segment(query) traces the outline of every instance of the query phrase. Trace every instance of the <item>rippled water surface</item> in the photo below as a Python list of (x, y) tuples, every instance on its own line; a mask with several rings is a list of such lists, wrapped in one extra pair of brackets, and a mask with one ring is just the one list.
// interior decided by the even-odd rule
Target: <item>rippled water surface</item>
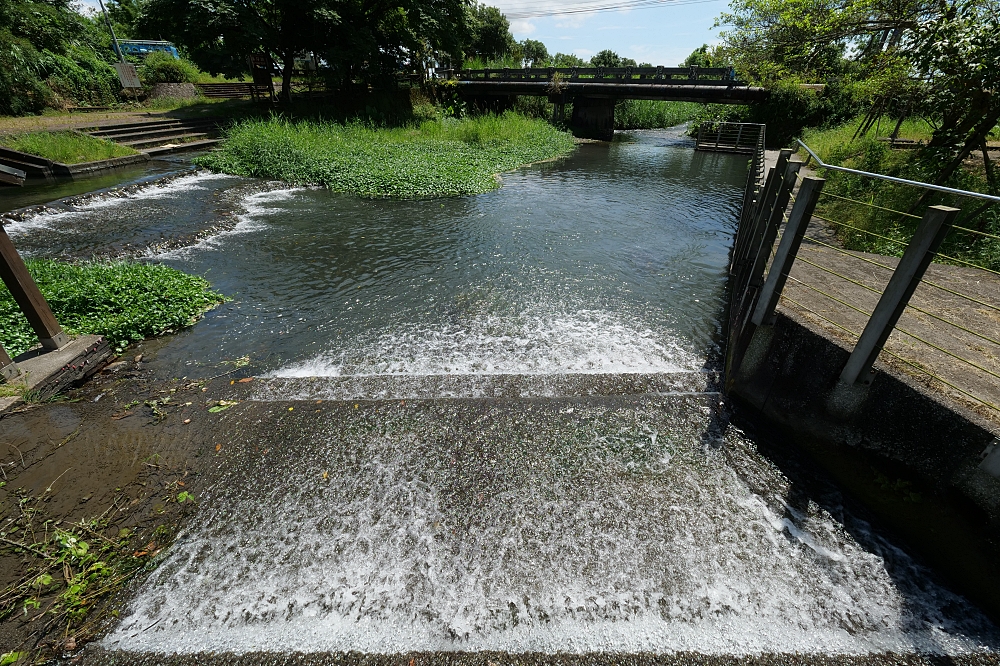
[(249, 355), (256, 368), (282, 376), (364, 374), (513, 373), (656, 371), (699, 368), (716, 352), (725, 264), (746, 167), (744, 157), (693, 152), (675, 133), (646, 133), (609, 145), (582, 145), (570, 158), (504, 175), (502, 189), (481, 196), (410, 201), (366, 200), (309, 188), (294, 188), (205, 173), (186, 174), (162, 186), (146, 187), (123, 197), (87, 197), (12, 224), (7, 228), (26, 254), (78, 256), (116, 252), (137, 254), (208, 277), (216, 288), (235, 299), (159, 352), (158, 371), (195, 377), (220, 361)]

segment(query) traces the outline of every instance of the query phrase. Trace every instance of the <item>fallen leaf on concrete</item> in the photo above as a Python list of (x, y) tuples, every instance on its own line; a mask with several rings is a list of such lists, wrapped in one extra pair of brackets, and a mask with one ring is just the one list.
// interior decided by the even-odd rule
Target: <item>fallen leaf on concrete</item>
[(215, 448), (215, 449), (217, 452), (221, 450), (221, 444), (217, 444)]

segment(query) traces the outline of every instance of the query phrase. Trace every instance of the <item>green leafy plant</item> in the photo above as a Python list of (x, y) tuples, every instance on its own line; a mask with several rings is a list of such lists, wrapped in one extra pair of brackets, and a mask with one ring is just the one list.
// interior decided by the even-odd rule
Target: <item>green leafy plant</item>
[(333, 190), (372, 197), (424, 197), (483, 193), (498, 188), (497, 175), (526, 164), (569, 154), (575, 145), (572, 137), (544, 122), (509, 112), (499, 116), (488, 115), (474, 118), (433, 120), (401, 128), (377, 128), (357, 123), (343, 125), (332, 122), (292, 121), (282, 118), (244, 121), (231, 128), (221, 150), (198, 159), (200, 164), (213, 170), (245, 176), (278, 179), (296, 183), (322, 184)]
[(615, 128), (623, 130), (663, 128), (672, 127), (685, 123), (696, 117), (701, 110), (702, 104), (686, 102), (671, 102), (651, 100), (623, 100), (616, 103), (615, 114)]
[[(118, 350), (124, 349), (129, 343), (183, 328), (191, 324), (207, 310), (224, 301), (224, 297), (211, 289), (203, 278), (186, 274), (166, 266), (120, 261), (105, 261), (70, 263), (52, 260), (27, 260), (27, 267), (63, 328), (72, 334), (98, 334), (106, 336)], [(35, 342), (35, 336), (9, 291), (0, 284), (0, 341), (12, 356), (30, 348)]]
[(141, 66), (136, 69), (142, 83), (149, 86), (161, 83), (193, 83), (199, 80), (200, 73), (197, 67), (184, 59), (176, 59), (171, 54), (162, 52), (153, 52), (146, 56)]

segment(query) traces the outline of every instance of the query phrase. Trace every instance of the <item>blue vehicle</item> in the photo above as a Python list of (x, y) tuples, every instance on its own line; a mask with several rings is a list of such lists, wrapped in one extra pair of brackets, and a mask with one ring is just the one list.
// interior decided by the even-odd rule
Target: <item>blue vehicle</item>
[(119, 45), (124, 55), (128, 55), (144, 57), (150, 53), (159, 51), (170, 53), (175, 59), (179, 59), (179, 54), (176, 48), (171, 42), (155, 40), (120, 40)]

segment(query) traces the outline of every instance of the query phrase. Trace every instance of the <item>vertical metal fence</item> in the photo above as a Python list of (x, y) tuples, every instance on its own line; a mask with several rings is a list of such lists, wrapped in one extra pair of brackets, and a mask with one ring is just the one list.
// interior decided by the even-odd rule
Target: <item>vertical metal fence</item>
[(806, 156), (827, 179), (805, 173), (808, 164), (792, 159), (792, 150), (783, 150), (760, 188), (750, 174), (730, 269), (732, 285), (726, 369), (729, 386), (739, 370), (751, 339), (759, 327), (772, 325), (779, 303), (820, 327), (852, 351), (839, 379), (846, 384), (870, 384), (874, 375), (873, 365), (878, 359), (989, 418), (1000, 421), (1000, 235), (999, 197), (824, 164), (809, 148), (800, 142)]

